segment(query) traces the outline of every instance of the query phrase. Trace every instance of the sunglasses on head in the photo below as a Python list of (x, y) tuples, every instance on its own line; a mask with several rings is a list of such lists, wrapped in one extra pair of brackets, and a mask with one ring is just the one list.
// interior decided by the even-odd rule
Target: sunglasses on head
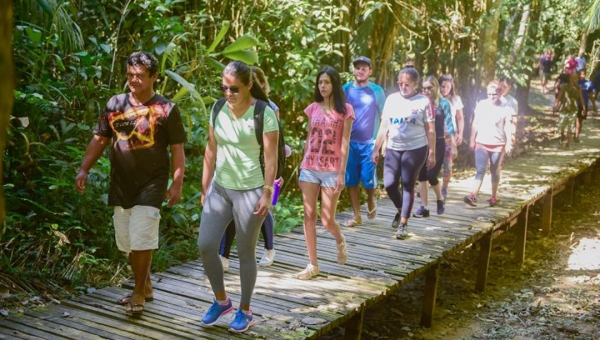
[(231, 93), (236, 94), (240, 92), (240, 88), (235, 86), (229, 87), (225, 85), (222, 84), (220, 87), (223, 92), (226, 92), (228, 89)]

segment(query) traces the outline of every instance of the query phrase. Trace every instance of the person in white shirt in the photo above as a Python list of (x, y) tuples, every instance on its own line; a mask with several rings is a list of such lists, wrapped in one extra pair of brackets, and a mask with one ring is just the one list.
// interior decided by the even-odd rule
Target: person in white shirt
[(476, 107), (471, 131), (470, 146), (474, 152), (475, 158), (475, 163), (477, 171), (474, 179), (471, 194), (464, 196), (464, 202), (471, 206), (477, 206), (477, 201), (476, 197), (481, 187), (489, 159), (492, 189), (491, 197), (488, 202), (491, 207), (497, 205), (497, 192), (500, 180), (501, 167), (504, 154), (510, 155), (512, 151), (514, 138), (513, 109), (507, 105), (504, 104), (501, 98), (502, 89), (497, 81), (491, 81), (487, 87), (487, 94), (488, 98), (479, 102)]

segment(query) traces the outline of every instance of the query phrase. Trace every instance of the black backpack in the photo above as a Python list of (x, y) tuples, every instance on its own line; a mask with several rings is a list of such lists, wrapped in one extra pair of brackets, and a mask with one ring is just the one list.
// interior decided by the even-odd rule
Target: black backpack
[[(268, 104), (264, 101), (256, 99), (254, 114), (254, 122), (256, 139), (260, 147), (260, 160), (261, 168), (264, 178), (264, 166), (263, 133), (264, 111)], [(282, 127), (281, 128), (281, 123), (278, 119), (279, 134), (277, 166), (277, 170), (275, 179), (282, 177), (285, 166), (285, 145)], [(211, 116), (212, 125), (214, 127), (217, 116), (226, 102), (226, 98), (221, 98), (214, 104)]]

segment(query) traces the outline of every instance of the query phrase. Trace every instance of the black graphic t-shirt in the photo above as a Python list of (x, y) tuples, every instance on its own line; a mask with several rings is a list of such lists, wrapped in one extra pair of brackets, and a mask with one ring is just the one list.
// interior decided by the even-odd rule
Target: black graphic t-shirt
[(169, 145), (185, 143), (187, 141), (180, 113), (176, 105), (160, 95), (156, 95), (143, 105), (135, 106), (130, 103), (130, 93), (115, 95), (109, 100), (94, 130), (95, 134), (112, 139), (110, 151), (111, 173), (111, 180), (108, 204), (112, 206), (121, 206), (127, 210), (136, 205), (152, 206), (160, 208), (165, 197), (170, 174)]

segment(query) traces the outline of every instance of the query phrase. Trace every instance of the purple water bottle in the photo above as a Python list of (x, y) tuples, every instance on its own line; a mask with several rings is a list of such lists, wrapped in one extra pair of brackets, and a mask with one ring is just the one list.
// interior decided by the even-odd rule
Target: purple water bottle
[(280, 192), (280, 180), (279, 182), (278, 180), (274, 182), (274, 191), (272, 195), (272, 204), (273, 206), (277, 204), (278, 199)]

